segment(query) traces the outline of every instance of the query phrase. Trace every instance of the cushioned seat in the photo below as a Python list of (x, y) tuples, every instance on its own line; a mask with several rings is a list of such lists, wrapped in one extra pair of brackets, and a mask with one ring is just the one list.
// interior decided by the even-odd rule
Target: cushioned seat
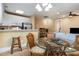
[(43, 49), (37, 46), (34, 46), (31, 50), (32, 53), (40, 53), (40, 54), (45, 52), (45, 49)]
[(39, 47), (35, 44), (34, 39), (34, 35), (31, 33), (30, 32), (27, 36), (27, 39), (29, 44), (31, 55), (36, 55), (34, 56), (39, 55), (44, 55), (45, 53), (45, 49)]

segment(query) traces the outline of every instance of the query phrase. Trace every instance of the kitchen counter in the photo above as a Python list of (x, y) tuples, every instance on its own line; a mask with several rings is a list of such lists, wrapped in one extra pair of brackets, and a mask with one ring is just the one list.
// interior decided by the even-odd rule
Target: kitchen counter
[(37, 29), (32, 29), (20, 30), (10, 30), (6, 29), (4, 30), (0, 30), (0, 32), (28, 32), (32, 31), (35, 32), (39, 30)]

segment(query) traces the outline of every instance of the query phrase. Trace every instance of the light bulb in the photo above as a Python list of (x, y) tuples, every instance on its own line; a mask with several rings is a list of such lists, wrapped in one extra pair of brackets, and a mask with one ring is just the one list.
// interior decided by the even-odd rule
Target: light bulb
[(46, 6), (45, 11), (49, 11), (49, 8), (47, 7)]
[(43, 8), (44, 7), (48, 5), (48, 3), (42, 3)]
[(37, 3), (36, 8), (38, 11), (42, 11), (42, 9), (40, 5), (38, 4)]
[(48, 8), (52, 8), (52, 5), (50, 4), (48, 4)]

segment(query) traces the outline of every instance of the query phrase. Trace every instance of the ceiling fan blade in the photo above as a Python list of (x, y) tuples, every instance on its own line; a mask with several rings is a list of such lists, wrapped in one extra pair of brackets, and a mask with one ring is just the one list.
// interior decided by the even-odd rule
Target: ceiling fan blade
[(71, 12), (70, 11), (69, 16), (79, 16), (79, 15), (75, 14), (71, 14), (73, 13)]
[(79, 16), (79, 15), (76, 14), (72, 14), (72, 16)]

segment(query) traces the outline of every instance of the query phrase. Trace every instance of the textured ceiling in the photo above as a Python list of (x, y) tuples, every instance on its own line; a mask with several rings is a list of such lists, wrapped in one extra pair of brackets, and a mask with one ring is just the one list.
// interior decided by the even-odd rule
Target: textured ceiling
[[(67, 15), (67, 17), (70, 11), (75, 12), (77, 12), (78, 14), (79, 10), (79, 3), (52, 3), (53, 6), (49, 11), (45, 12), (46, 11), (38, 12), (35, 8), (35, 7), (37, 3), (5, 3), (2, 5), (7, 6), (8, 6), (7, 9), (8, 11), (15, 12), (17, 10), (23, 10), (24, 11), (24, 15), (33, 16), (31, 15), (36, 15), (47, 16), (52, 17), (56, 19), (62, 17), (63, 15)], [(58, 11), (60, 14), (57, 14)]]

